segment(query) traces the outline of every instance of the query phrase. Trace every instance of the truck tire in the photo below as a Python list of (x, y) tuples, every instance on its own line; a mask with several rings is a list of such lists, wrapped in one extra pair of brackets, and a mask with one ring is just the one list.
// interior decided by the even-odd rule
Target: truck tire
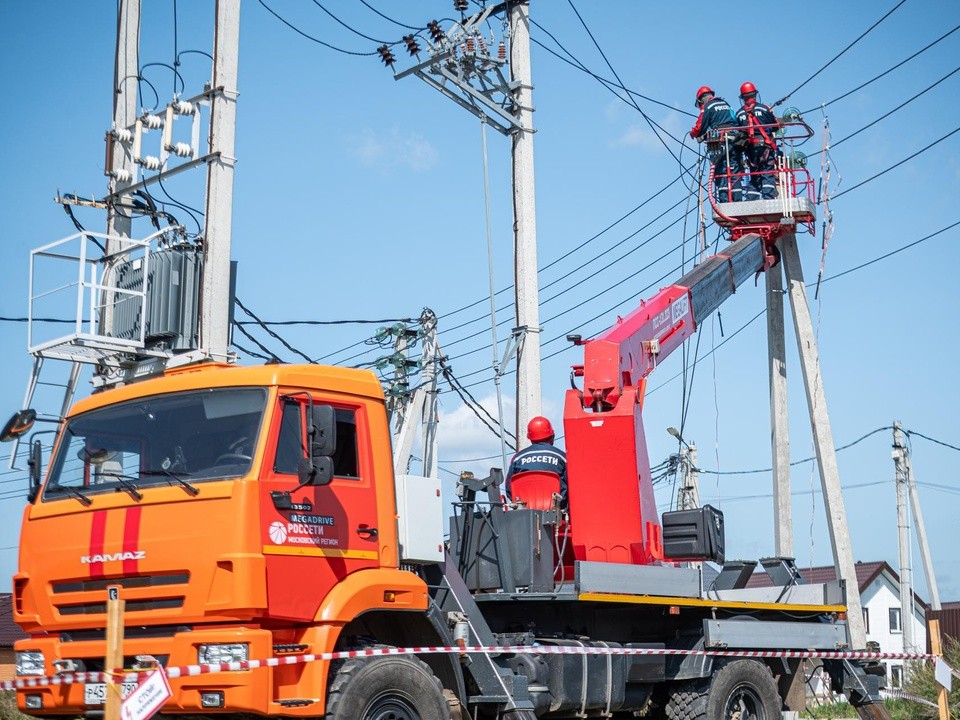
[(326, 720), (450, 720), (451, 714), (440, 683), (426, 664), (416, 658), (400, 657), (384, 657), (367, 660), (353, 658), (341, 665), (329, 687)]
[(677, 684), (671, 689), (666, 707), (666, 714), (669, 720), (780, 720), (782, 704), (774, 678), (765, 664), (752, 660), (737, 660), (718, 667), (711, 677)]

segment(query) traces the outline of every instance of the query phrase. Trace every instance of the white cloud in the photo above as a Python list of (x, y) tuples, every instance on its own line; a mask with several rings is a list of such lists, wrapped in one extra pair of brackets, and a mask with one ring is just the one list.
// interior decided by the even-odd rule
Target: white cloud
[(404, 133), (395, 127), (387, 133), (378, 134), (369, 128), (356, 135), (350, 136), (348, 140), (352, 154), (365, 166), (378, 166), (383, 170), (399, 167), (419, 172), (428, 170), (436, 164), (438, 156), (437, 150), (422, 134), (414, 132)]

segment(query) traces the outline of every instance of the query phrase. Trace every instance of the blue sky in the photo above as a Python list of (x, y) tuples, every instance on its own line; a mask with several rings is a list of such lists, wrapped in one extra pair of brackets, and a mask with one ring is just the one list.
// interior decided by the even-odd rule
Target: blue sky
[[(242, 14), (233, 251), (239, 263), (238, 297), (265, 320), (415, 318), (426, 305), (439, 314), (440, 343), (457, 375), (493, 413), (479, 121), (413, 77), (396, 82), (376, 57), (339, 53), (297, 35), (253, 0), (245, 0)], [(960, 305), (955, 266), (960, 228), (954, 227), (890, 257), (842, 275), (958, 222), (960, 132), (861, 187), (854, 187), (956, 129), (959, 72), (855, 136), (845, 139), (958, 68), (960, 30), (875, 82), (819, 110), (960, 25), (960, 4), (909, 0), (790, 98), (818, 134), (805, 148), (817, 178), (825, 111), (831, 129), (831, 189), (835, 228), (823, 262), (825, 282), (811, 305), (819, 336), (823, 381), (838, 447), (901, 419), (905, 428), (959, 447), (957, 339), (949, 320)], [(693, 214), (683, 223), (687, 192), (679, 182), (605, 232), (594, 237), (677, 177), (678, 166), (637, 111), (593, 78), (534, 45), (536, 188), (540, 268), (568, 256), (540, 272), (544, 410), (558, 423), (570, 367), (580, 356), (561, 339), (569, 332), (594, 335), (679, 274), (681, 239), (693, 235)], [(0, 4), (1, 136), (6, 140), (0, 174), (2, 317), (26, 315), (29, 250), (75, 232), (62, 210), (50, 200), (57, 191), (103, 195), (103, 134), (110, 127), (115, 2), (62, 3), (13, 0)], [(706, 3), (579, 2), (577, 8), (626, 87), (677, 109), (639, 100), (642, 110), (678, 139), (693, 125), (693, 92), (705, 82), (733, 102), (741, 81), (751, 80), (770, 103), (805, 81), (897, 3), (810, 1), (743, 18)], [(730, 338), (763, 308), (763, 291), (747, 284), (702, 328), (684, 435), (697, 442), (704, 471), (761, 470), (770, 466), (765, 327), (761, 317)], [(891, 432), (884, 429), (838, 454), (856, 559), (898, 561)], [(960, 561), (953, 549), (953, 528), (960, 505), (956, 450), (913, 436), (913, 463), (944, 600), (960, 600)], [(725, 510), (729, 558), (754, 558), (774, 554), (769, 473), (701, 476), (701, 498)], [(445, 479), (469, 467), (480, 473), (497, 463), (498, 441), (448, 389), (441, 397), (441, 461)], [(652, 374), (644, 416), (653, 464), (677, 449), (665, 428), (680, 425), (683, 363), (678, 352)], [(801, 462), (793, 469), (795, 550), (801, 565), (831, 562), (814, 465)], [(493, 132), (488, 135), (496, 288), (512, 283), (509, 142)], [(375, 324), (277, 330), (310, 357), (351, 364), (377, 356), (367, 345), (346, 349), (372, 335)], [(567, 1), (533, 0), (530, 16), (595, 74), (614, 77)], [(352, 52), (369, 53), (377, 45), (337, 23), (311, 0), (265, 0), (278, 13), (309, 35)], [(19, 408), (30, 367), (24, 323), (0, 322), (3, 415)], [(24, 476), (0, 473), (0, 577), (14, 573)], [(145, 2), (140, 63), (173, 62), (173, 2)], [(813, 454), (795, 345), (788, 337), (792, 457), (800, 461)], [(213, 2), (179, 2), (176, 47), (210, 50)], [(354, 0), (321, 3), (350, 27), (372, 38), (396, 41), (405, 31)], [(369, 1), (392, 19), (416, 26), (454, 14), (447, 0)], [(188, 53), (180, 66), (189, 94), (199, 89), (210, 69), (204, 56)], [(203, 207), (197, 178), (166, 182), (169, 193), (187, 206)], [(819, 237), (799, 237), (807, 281), (816, 279), (822, 255)], [(158, 65), (143, 71), (165, 104), (173, 91), (173, 73)], [(78, 211), (87, 229), (103, 231), (102, 213)], [(287, 361), (294, 356), (254, 327), (260, 340)], [(673, 487), (668, 481), (657, 490), (662, 509), (668, 508)], [(500, 339), (506, 337), (512, 311), (502, 301)], [(544, 30), (534, 27), (533, 38), (563, 54)], [(919, 554), (914, 550), (914, 573), (925, 596)], [(688, 139), (679, 159), (689, 165), (695, 152)], [(503, 385), (511, 416), (512, 375)], [(188, 212), (168, 208), (190, 228)], [(154, 94), (144, 85), (143, 101), (152, 108)], [(398, 68), (409, 62), (398, 46)]]

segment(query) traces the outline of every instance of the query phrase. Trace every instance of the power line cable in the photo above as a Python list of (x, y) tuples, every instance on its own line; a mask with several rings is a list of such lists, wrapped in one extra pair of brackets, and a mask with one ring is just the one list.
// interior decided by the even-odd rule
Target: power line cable
[(904, 430), (905, 434), (909, 436), (916, 436), (950, 449), (960, 452), (960, 447), (955, 446), (920, 433), (916, 431)]
[(831, 149), (834, 149), (844, 142), (852, 138), (893, 114), (934, 88), (941, 83), (960, 71), (960, 66), (957, 67), (923, 90), (917, 93), (910, 98), (891, 110), (864, 126), (843, 138), (831, 144)]
[[(548, 30), (532, 18), (530, 22), (553, 40), (569, 58), (565, 58), (534, 38), (530, 39), (536, 44), (560, 60), (601, 82), (608, 85), (615, 85), (614, 82), (591, 71), (582, 63)], [(676, 112), (692, 117), (697, 117), (694, 114), (622, 86), (624, 91), (631, 95)]]
[(255, 358), (263, 360), (268, 363), (272, 363), (277, 361), (276, 356), (268, 356), (258, 352), (246, 348), (235, 341), (232, 341), (231, 344), (242, 353)]
[(336, 16), (321, 3), (317, 0), (313, 0), (314, 4), (318, 7), (336, 22), (351, 32), (367, 40), (380, 44), (395, 45), (397, 41), (391, 42), (369, 36), (357, 30)]
[(821, 280), (821, 284), (830, 280), (833, 280), (869, 266), (904, 251), (960, 225), (960, 220), (951, 224), (924, 237), (864, 263)]
[(386, 15), (374, 7), (364, 0), (360, 0), (361, 4), (363, 5), (382, 18), (400, 27), (411, 30), (418, 31), (422, 30), (423, 28), (406, 24), (398, 21)]
[(336, 46), (315, 37), (303, 31), (288, 21), (276, 12), (262, 0), (257, 1), (272, 15), (279, 20), (285, 25), (303, 37), (327, 48), (341, 53), (346, 55), (362, 57), (377, 55), (377, 51), (363, 52), (347, 50)]
[(816, 107), (803, 111), (803, 115), (819, 109), (825, 108), (836, 102), (845, 98), (878, 80), (925, 52), (960, 29), (960, 24), (953, 28), (915, 53), (867, 81), (847, 92), (839, 96)]
[[(270, 356), (269, 361), (272, 362), (283, 362), (279, 357), (257, 339), (243, 327), (235, 324), (238, 330), (261, 350)], [(260, 355), (259, 358), (264, 359), (264, 356)]]
[[(739, 475), (760, 474), (773, 471), (771, 466), (767, 468), (746, 470), (726, 471), (721, 471), (698, 468), (699, 473), (718, 476)], [(839, 452), (848, 449), (862, 442), (875, 434), (893, 429), (892, 426), (885, 426), (875, 429), (865, 434), (853, 441), (842, 446), (836, 447), (834, 451)], [(790, 462), (791, 467), (817, 460), (816, 455)]]
[(876, 179), (920, 155), (960, 131), (960, 125), (940, 138), (932, 142), (916, 152), (884, 170), (833, 196), (832, 199), (835, 200), (844, 195)]
[(845, 47), (830, 60), (795, 88), (773, 104), (773, 107), (779, 106), (816, 77), (843, 55), (880, 24), (888, 17), (906, 2), (906, 0), (900, 0), (896, 5), (875, 22), (866, 30), (852, 42)]
[(393, 323), (397, 322), (404, 323), (412, 323), (416, 320), (409, 318), (364, 319), (328, 320), (329, 321), (313, 320), (294, 320), (272, 321), (265, 320), (259, 321), (238, 321), (237, 324), (242, 325), (290, 326), (329, 326), (353, 324), (374, 324)]
[(312, 364), (315, 362), (309, 356), (296, 348), (269, 327), (255, 314), (245, 306), (239, 298), (235, 297), (233, 302), (250, 317), (254, 320), (272, 337), (280, 342), (285, 348), (304, 359), (308, 363)]

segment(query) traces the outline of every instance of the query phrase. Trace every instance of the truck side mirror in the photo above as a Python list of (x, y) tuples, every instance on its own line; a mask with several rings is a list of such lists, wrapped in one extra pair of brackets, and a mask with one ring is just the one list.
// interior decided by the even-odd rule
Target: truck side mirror
[(336, 449), (336, 420), (334, 407), (326, 405), (311, 405), (310, 410), (308, 436), (309, 457), (301, 459), (298, 465), (298, 477), (301, 486), (310, 485), (318, 486), (329, 484), (334, 476), (334, 462), (332, 456)]
[(37, 413), (32, 409), (23, 409), (14, 414), (7, 422), (0, 433), (0, 442), (7, 442), (16, 438), (24, 434), (30, 430), (36, 421)]
[(39, 492), (42, 474), (42, 442), (38, 439), (33, 441), (27, 462), (29, 470), (29, 486), (27, 496), (28, 502), (33, 503), (36, 499)]
[(313, 458), (326, 456), (332, 457), (336, 449), (337, 442), (336, 437), (336, 421), (334, 408), (328, 405), (314, 405), (311, 409), (310, 427), (308, 429), (311, 451), (309, 455)]

